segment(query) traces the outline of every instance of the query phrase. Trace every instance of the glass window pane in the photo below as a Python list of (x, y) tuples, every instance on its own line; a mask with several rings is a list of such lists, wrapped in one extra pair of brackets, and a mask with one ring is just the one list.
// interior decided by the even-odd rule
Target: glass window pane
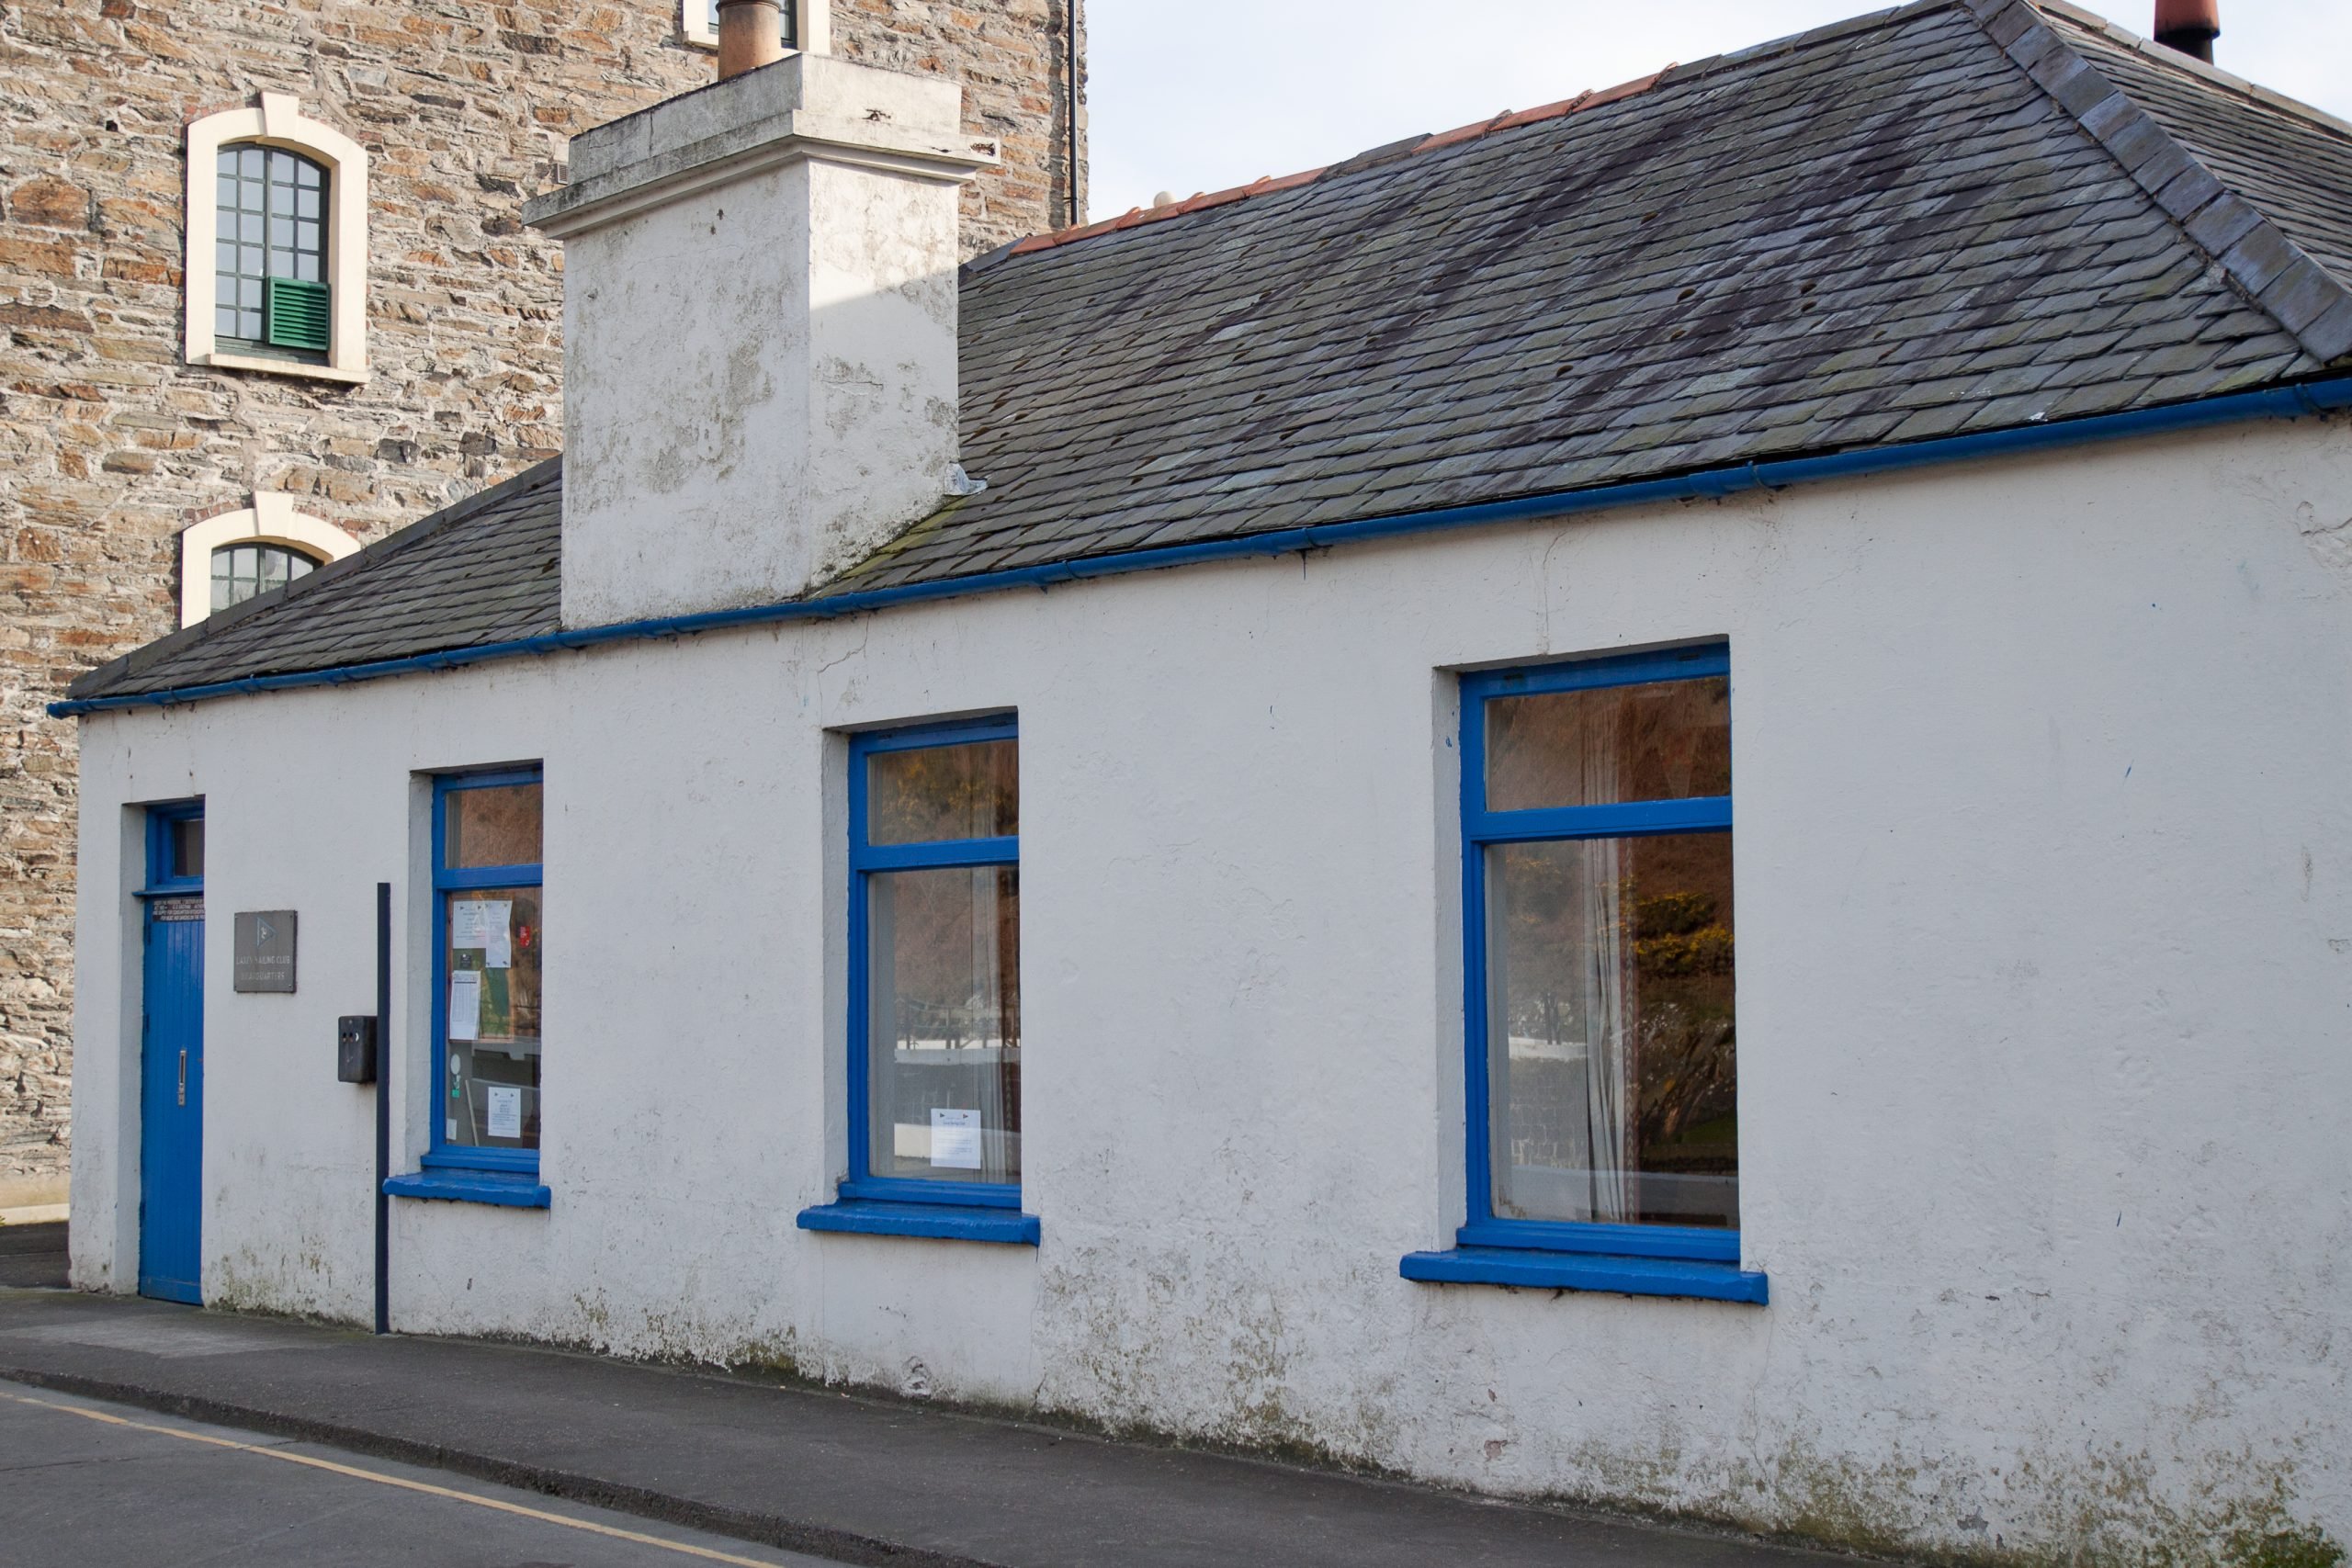
[(298, 164), (298, 184), (303, 187), (315, 189), (322, 186), (323, 171), (317, 165), (302, 160)]
[(247, 212), (240, 215), (238, 225), (238, 239), (249, 245), (257, 245), (263, 241), (265, 218), (257, 212)]
[(262, 339), (264, 331), (261, 314), (258, 310), (241, 310), (239, 317), (239, 332), (236, 335), (257, 342)]
[(263, 172), (266, 150), (252, 146), (239, 148), (240, 159), (239, 167), (241, 175), (247, 179), (258, 179)]
[(1018, 872), (1012, 866), (876, 873), (867, 879), (869, 1163), (871, 1175), (924, 1179), (1013, 1183), (1020, 1179), (1018, 944)]
[(532, 1149), (539, 1147), (543, 889), (536, 886), (508, 887), (443, 894), (445, 1042), (443, 1098), (444, 1142), (458, 1146)]
[(1490, 1162), (1495, 1215), (1519, 1219), (1737, 1227), (1736, 1091), (1732, 914), (1732, 835), (1710, 833), (1492, 846), (1486, 851)]
[(234, 176), (238, 167), (239, 148), (224, 147), (216, 155), (216, 174), (225, 181)]
[(1726, 795), (1731, 793), (1727, 678), (1714, 677), (1493, 698), (1487, 703), (1487, 809), (1496, 811)]
[(542, 784), (536, 783), (451, 790), (446, 797), (445, 865), (455, 868), (540, 863), (542, 837)]
[[(215, 335), (238, 336), (238, 313), (232, 305), (216, 305)], [(233, 293), (233, 279), (225, 279), (219, 282), (220, 288), (225, 293)]]
[(294, 238), (294, 220), (290, 215), (279, 215), (269, 218), (269, 243), (274, 249), (291, 249)]
[(174, 819), (169, 826), (169, 874), (176, 878), (198, 878), (203, 876), (205, 840), (203, 818), (184, 818)]
[(868, 758), (868, 841), (876, 845), (1012, 836), (1018, 832), (1017, 742), (1006, 739), (872, 753)]

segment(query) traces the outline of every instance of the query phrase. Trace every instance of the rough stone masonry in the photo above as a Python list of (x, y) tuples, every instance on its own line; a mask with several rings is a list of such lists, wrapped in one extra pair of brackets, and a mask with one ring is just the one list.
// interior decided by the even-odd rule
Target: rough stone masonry
[[(0, 0), (0, 1206), (62, 1199), (67, 1162), (75, 801), (74, 728), (42, 712), (77, 673), (176, 626), (179, 529), (273, 491), (365, 541), (551, 454), (560, 432), (561, 252), (518, 222), (522, 198), (560, 181), (570, 135), (712, 79), (712, 56), (684, 39), (675, 0), (457, 6), (443, 0)], [(368, 382), (357, 388), (292, 376), (188, 366), (182, 359), (184, 126), (267, 89), (299, 95), (303, 113), (356, 138), (369, 152)], [(959, 80), (969, 128), (1001, 140), (1004, 164), (965, 190), (966, 253), (1065, 224), (1084, 207), (1083, 29), (1073, 0), (831, 0), (832, 49), (842, 57)]]

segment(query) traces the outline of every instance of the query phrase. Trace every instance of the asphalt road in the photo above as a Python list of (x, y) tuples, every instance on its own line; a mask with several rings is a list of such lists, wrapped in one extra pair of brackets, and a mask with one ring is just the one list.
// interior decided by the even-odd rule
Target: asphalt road
[(307, 1568), (381, 1568), (414, 1564), (446, 1568), (695, 1568), (712, 1563), (828, 1568), (821, 1561), (311, 1445), (270, 1438), (0, 1382), (0, 1559), (13, 1568), (115, 1568), (127, 1563)]

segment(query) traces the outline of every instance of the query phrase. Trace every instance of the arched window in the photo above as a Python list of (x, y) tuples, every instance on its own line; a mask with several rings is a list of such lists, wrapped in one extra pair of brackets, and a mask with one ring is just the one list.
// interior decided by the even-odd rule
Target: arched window
[(249, 506), (217, 513), (191, 524), (178, 535), (181, 584), (181, 626), (194, 626), (211, 614), (285, 584), (359, 549), (358, 540), (333, 524), (295, 511), (293, 497), (278, 491), (255, 493)]
[(312, 570), (320, 563), (306, 554), (277, 544), (249, 543), (219, 547), (212, 551), (210, 567), (210, 608), (215, 613), (275, 589)]
[(215, 344), (243, 352), (288, 355), (314, 363), (325, 363), (331, 341), (331, 293), (326, 276), (326, 218), (331, 175), (321, 164), (290, 151), (254, 143), (238, 143), (221, 148), (217, 155)]
[(367, 380), (368, 156), (356, 141), (302, 114), (294, 96), (263, 91), (254, 105), (203, 116), (187, 126), (186, 315), (186, 357), (188, 363), (357, 384)]

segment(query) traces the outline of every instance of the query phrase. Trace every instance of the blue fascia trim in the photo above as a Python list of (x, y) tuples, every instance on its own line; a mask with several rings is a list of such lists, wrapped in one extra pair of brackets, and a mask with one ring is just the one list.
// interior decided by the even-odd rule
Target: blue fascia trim
[(922, 1178), (847, 1178), (837, 1184), (837, 1198), (845, 1201), (862, 1200), (916, 1205), (1020, 1209), (1023, 1196), (1018, 1184), (926, 1179)]
[(2352, 378), (2336, 378), (2160, 407), (1821, 457), (1736, 465), (1676, 477), (1451, 508), (1295, 528), (1194, 544), (1151, 548), (767, 605), (646, 619), (320, 671), (254, 677), (156, 692), (51, 703), (48, 714), (60, 719), (101, 711), (172, 705), (268, 691), (340, 684), (613, 643), (676, 637), (736, 626), (837, 618), (902, 604), (1056, 584), (1211, 561), (1293, 554), (1405, 535), (1772, 490), (2269, 418), (2292, 419), (2352, 408)]
[(1042, 1232), (1037, 1216), (1022, 1212), (965, 1206), (849, 1200), (802, 1210), (796, 1219), (799, 1228), (810, 1231), (944, 1239), (1036, 1247)]
[(1551, 663), (1518, 664), (1507, 669), (1466, 671), (1460, 680), (1464, 699), (1516, 696), (1729, 675), (1729, 647), (1719, 638), (1702, 642), (1630, 654), (1576, 658)]
[(1475, 843), (1497, 843), (1598, 837), (1625, 837), (1726, 830), (1733, 828), (1733, 796), (1714, 796), (1611, 803), (1596, 806), (1535, 808), (1480, 813), (1465, 818), (1464, 835)]
[(1018, 837), (1000, 837), (918, 843), (873, 845), (852, 843), (853, 868), (861, 871), (913, 870), (1019, 863)]
[(1737, 1231), (1651, 1224), (1531, 1221), (1486, 1218), (1468, 1222), (1457, 1229), (1457, 1246), (1471, 1248), (1503, 1248), (1676, 1259), (1737, 1264), (1742, 1238)]
[(1730, 1264), (1695, 1260), (1464, 1247), (1453, 1250), (1408, 1253), (1400, 1261), (1400, 1276), (1419, 1282), (1485, 1284), (1767, 1304), (1768, 1276)]
[(500, 1175), (483, 1170), (463, 1171), (447, 1168), (432, 1168), (389, 1178), (382, 1188), (389, 1196), (478, 1203), (496, 1206), (545, 1209), (551, 1206), (550, 1190), (528, 1175)]

